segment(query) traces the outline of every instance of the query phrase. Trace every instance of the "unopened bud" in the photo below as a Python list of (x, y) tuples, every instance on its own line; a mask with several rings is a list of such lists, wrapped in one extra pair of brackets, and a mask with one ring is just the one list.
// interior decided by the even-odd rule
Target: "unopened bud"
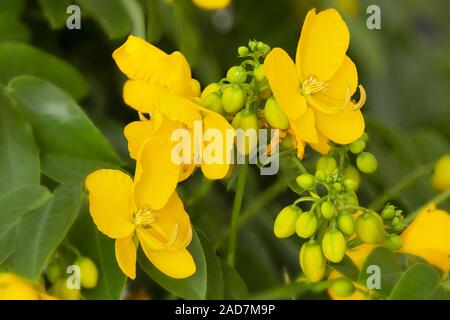
[(333, 172), (337, 167), (337, 163), (335, 159), (333, 157), (329, 156), (324, 156), (319, 159), (316, 166), (316, 171), (323, 171), (327, 174), (329, 174)]
[(351, 215), (347, 213), (343, 213), (341, 214), (340, 214), (337, 221), (339, 230), (345, 234), (345, 235), (350, 236), (354, 233), (354, 221)]
[(331, 201), (326, 201), (321, 204), (321, 206), (320, 211), (323, 217), (327, 219), (331, 219), (335, 214), (336, 213), (336, 209), (334, 205)]
[(315, 186), (315, 177), (310, 174), (300, 174), (296, 179), (296, 181), (299, 186), (305, 190), (312, 190)]
[(348, 297), (354, 293), (355, 289), (354, 285), (353, 284), (349, 279), (345, 278), (341, 278), (333, 281), (332, 285), (331, 285), (330, 289), (336, 296), (341, 297)]
[(96, 266), (92, 260), (86, 257), (79, 257), (75, 262), (75, 264), (79, 266), (80, 270), (80, 274), (81, 276), (80, 280), (82, 287), (87, 288), (92, 288), (96, 287), (98, 279), (98, 271)]
[(382, 211), (381, 215), (384, 220), (390, 220), (394, 217), (395, 213), (395, 207), (393, 205), (389, 205)]
[(289, 127), (289, 120), (286, 115), (285, 115), (277, 102), (273, 96), (266, 100), (264, 111), (265, 117), (270, 126), (277, 129), (284, 130), (288, 129)]
[(370, 212), (365, 212), (358, 217), (356, 221), (356, 231), (359, 237), (363, 242), (371, 244), (379, 244), (383, 242), (384, 238), (384, 226), (381, 217), (380, 217), (374, 213)]
[(330, 229), (332, 230), (327, 231), (324, 236), (322, 240), (322, 249), (325, 257), (330, 261), (335, 263), (339, 263), (343, 258), (345, 254), (346, 248), (346, 241), (343, 234), (339, 230), (335, 229)]
[(296, 223), (298, 217), (302, 210), (296, 206), (292, 205), (284, 208), (280, 212), (277, 216), (274, 223), (274, 233), (276, 237), (281, 238), (285, 238), (289, 237), (295, 233), (295, 229)]
[(317, 282), (321, 280), (325, 274), (326, 268), (326, 261), (323, 255), (322, 250), (320, 246), (316, 241), (310, 240), (302, 245), (299, 258), (301, 268), (303, 272), (309, 281), (313, 282)]
[(316, 232), (318, 224), (318, 220), (316, 216), (313, 212), (309, 211), (308, 212), (304, 212), (299, 215), (295, 225), (295, 229), (298, 236), (305, 239), (310, 237)]
[(232, 66), (227, 72), (226, 79), (231, 83), (242, 83), (246, 81), (247, 77), (247, 73), (245, 69), (241, 66)]
[(378, 166), (376, 158), (370, 153), (366, 152), (363, 152), (358, 155), (357, 160), (357, 166), (359, 170), (365, 173), (372, 173), (376, 171)]
[(225, 111), (229, 113), (235, 113), (239, 111), (244, 107), (246, 100), (247, 96), (244, 90), (243, 90), (237, 85), (232, 85), (227, 87), (223, 90), (222, 99), (222, 104)]
[(397, 235), (393, 234), (389, 234), (391, 235), (386, 235), (385, 242), (385, 246), (391, 250), (394, 251), (398, 250), (402, 247), (404, 243), (401, 237)]

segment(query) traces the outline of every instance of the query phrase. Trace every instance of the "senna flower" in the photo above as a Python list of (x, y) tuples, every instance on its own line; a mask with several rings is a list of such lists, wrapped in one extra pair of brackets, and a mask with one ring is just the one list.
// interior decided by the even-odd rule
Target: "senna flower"
[(230, 4), (231, 0), (193, 0), (193, 3), (199, 7), (206, 10), (213, 10), (222, 9), (226, 7)]
[(435, 169), (432, 178), (432, 188), (438, 191), (444, 191), (450, 189), (450, 154), (447, 154), (443, 156), (436, 162)]
[(0, 300), (53, 300), (57, 298), (47, 295), (42, 288), (37, 288), (30, 283), (26, 280), (12, 273), (6, 272), (0, 274)]
[(116, 259), (121, 270), (130, 278), (134, 279), (136, 274), (136, 255), (138, 246), (141, 246), (145, 254), (154, 266), (167, 275), (174, 278), (185, 278), (195, 273), (196, 268), (193, 258), (186, 248), (192, 239), (192, 230), (189, 216), (185, 211), (182, 202), (175, 191), (162, 209), (156, 210), (149, 205), (149, 193), (146, 189), (149, 177), (142, 175), (142, 171), (138, 167), (134, 181), (126, 174), (118, 170), (102, 169), (91, 173), (86, 180), (86, 185), (89, 192), (90, 213), (99, 230), (111, 238), (116, 239), (115, 246)]
[[(401, 236), (404, 243), (399, 252), (407, 253), (421, 257), (431, 264), (446, 272), (450, 271), (450, 238), (447, 231), (450, 230), (450, 214), (442, 210), (436, 209), (435, 205), (432, 204), (421, 211), (414, 221), (404, 230)], [(348, 250), (346, 253), (360, 269), (369, 254), (377, 246), (372, 244), (363, 244), (352, 250)], [(345, 298), (349, 300), (357, 300), (364, 299), (364, 295), (357, 291), (350, 296)], [(329, 279), (335, 279), (341, 276), (338, 272), (334, 271), (330, 274)], [(334, 299), (344, 299), (335, 295), (330, 289), (329, 292), (330, 296)], [(354, 283), (355, 286), (362, 287), (359, 283)]]
[[(206, 177), (210, 179), (221, 179), (226, 175), (229, 169), (229, 161), (225, 161), (232, 150), (232, 143), (222, 143), (220, 160), (213, 163), (194, 159), (194, 141), (191, 142), (192, 157), (184, 163), (175, 163), (171, 156), (176, 143), (172, 138), (172, 133), (177, 129), (187, 129), (194, 136), (194, 123), (200, 122), (202, 131), (206, 131), (211, 128), (219, 130), (224, 138), (228, 130), (234, 131), (232, 127), (219, 113), (201, 107), (198, 102), (198, 97), (200, 93), (198, 82), (191, 78), (191, 73), (189, 65), (181, 53), (175, 52), (169, 55), (141, 39), (130, 35), (125, 43), (113, 53), (113, 57), (121, 70), (128, 76), (129, 80), (125, 83), (123, 93), (125, 102), (140, 113), (141, 121), (137, 121), (130, 124), (125, 128), (125, 135), (128, 141), (128, 146), (131, 157), (137, 160), (140, 172), (147, 182), (148, 204), (155, 210), (161, 209), (175, 190), (177, 183), (189, 177), (195, 168), (194, 163), (201, 163), (201, 168)], [(215, 143), (220, 143), (212, 139), (205, 141), (202, 136), (199, 144), (203, 150)], [(146, 118), (143, 114), (150, 114), (150, 119)], [(139, 153), (140, 147), (144, 148), (143, 152)]]
[(330, 150), (328, 140), (341, 144), (348, 144), (356, 140), (363, 134), (365, 125), (360, 109), (365, 101), (365, 91), (360, 84), (360, 100), (356, 102), (350, 100), (358, 87), (358, 78), (356, 66), (346, 54), (350, 37), (348, 28), (337, 11), (333, 9), (326, 10), (319, 13), (314, 9), (307, 13), (297, 48), (295, 64), (286, 52), (280, 48), (274, 48), (265, 59), (264, 70), (275, 97), (290, 123), (290, 128), (297, 140), (298, 156), (302, 156), (305, 143), (307, 143), (318, 152), (325, 154)]

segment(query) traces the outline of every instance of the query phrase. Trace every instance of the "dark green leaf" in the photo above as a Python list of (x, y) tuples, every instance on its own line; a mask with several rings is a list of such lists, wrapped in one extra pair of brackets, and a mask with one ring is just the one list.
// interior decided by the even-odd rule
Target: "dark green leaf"
[(0, 13), (0, 41), (19, 41), (28, 42), (30, 38), (30, 33), (26, 25), (17, 17), (12, 15)]
[(0, 92), (0, 194), (4, 194), (5, 192), (29, 185), (40, 185), (39, 152), (35, 144), (31, 130), (28, 124), (13, 109), (13, 104), (9, 97)]
[(81, 7), (81, 12), (89, 14), (94, 19), (95, 19), (112, 40), (124, 37), (131, 32), (132, 26), (132, 22), (121, 0), (77, 0)]
[(116, 165), (120, 165), (120, 160), (114, 150), (106, 139), (92, 123), (86, 115), (73, 99), (60, 89), (47, 81), (33, 77), (27, 76), (17, 78), (10, 82), (8, 88), (19, 106), (23, 109), (33, 128), (39, 147), (43, 153), (72, 156), (106, 162)]
[(160, 1), (150, 0), (146, 0), (145, 2), (147, 6), (146, 10), (147, 14), (147, 30), (146, 28), (147, 40), (150, 42), (156, 42), (160, 40), (163, 35), (164, 30), (164, 26), (162, 14), (159, 10)]
[(67, 11), (67, 7), (72, 4), (72, 0), (39, 0), (39, 3), (42, 9), (45, 16), (48, 20), (50, 25), (53, 29), (58, 29), (66, 25), (66, 20), (68, 16)]
[(46, 79), (57, 85), (71, 94), (74, 98), (79, 99), (87, 95), (88, 91), (88, 85), (81, 73), (68, 63), (56, 57), (29, 45), (17, 42), (2, 42), (0, 45), (0, 82), (7, 83), (12, 79), (18, 76), (25, 75), (32, 75)]
[(89, 214), (87, 206), (83, 206), (79, 216), (76, 220), (69, 236), (71, 243), (80, 251), (81, 255), (89, 257), (97, 266), (99, 276), (97, 285), (94, 289), (83, 290), (83, 295), (89, 299), (106, 299), (111, 300), (120, 298), (126, 281), (126, 277), (117, 264), (115, 256), (115, 243), (114, 239), (109, 238), (103, 234), (98, 230)]
[(28, 213), (23, 216), (18, 226), (17, 235), (16, 248), (12, 265), (13, 271), (22, 276), (34, 281), (37, 281), (45, 265), (54, 251), (65, 237), (79, 212), (81, 204), (82, 190), (80, 184), (64, 184), (56, 188), (53, 195), (42, 208)]
[(220, 265), (222, 270), (224, 285), (224, 298), (227, 299), (240, 300), (248, 298), (248, 290), (246, 285), (240, 276), (233, 268), (228, 265), (226, 261), (220, 259)]
[(402, 271), (401, 266), (394, 253), (386, 248), (382, 247), (378, 247), (371, 251), (371, 252), (364, 263), (361, 269), (358, 281), (366, 286), (368, 281), (367, 281), (370, 276), (371, 280), (377, 274), (368, 272), (370, 266), (379, 267), (380, 273), (380, 289), (375, 289), (373, 290), (385, 296), (388, 296), (402, 275)]
[(0, 13), (5, 13), (11, 15), (19, 15), (22, 13), (25, 6), (25, 0), (1, 0), (0, 3)]
[(6, 193), (0, 199), (0, 264), (14, 251), (15, 245), (17, 226), (23, 214), (37, 209), (44, 205), (51, 195), (49, 191), (44, 187), (38, 185), (25, 187)]
[(331, 268), (336, 271), (354, 281), (357, 281), (359, 274), (359, 270), (358, 268), (350, 258), (346, 255), (341, 262), (337, 263), (329, 263), (330, 268)]
[(402, 270), (406, 270), (407, 269), (413, 265), (420, 262), (426, 263), (426, 261), (422, 258), (418, 256), (410, 254), (405, 253), (401, 253), (397, 252), (395, 254), (401, 266)]
[(188, 251), (192, 254), (196, 265), (196, 271), (194, 275), (184, 279), (175, 279), (167, 276), (154, 267), (141, 250), (138, 253), (138, 261), (143, 270), (154, 280), (165, 289), (179, 297), (186, 299), (190, 299), (197, 300), (206, 298), (207, 290), (207, 269), (205, 255), (199, 238), (194, 229), (191, 243), (188, 247)]
[(390, 296), (390, 299), (397, 300), (446, 300), (447, 296), (440, 282), (440, 274), (431, 266), (424, 263), (417, 263), (407, 270), (394, 287)]

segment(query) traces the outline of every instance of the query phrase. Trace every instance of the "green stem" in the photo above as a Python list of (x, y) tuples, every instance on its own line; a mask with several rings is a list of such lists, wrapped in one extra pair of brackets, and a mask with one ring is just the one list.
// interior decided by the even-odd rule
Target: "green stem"
[(298, 157), (294, 155), (292, 158), (293, 159), (296, 166), (302, 174), (307, 173), (308, 173), (306, 169), (303, 165), (301, 161)]
[(426, 166), (421, 166), (417, 168), (405, 176), (401, 179), (393, 186), (378, 197), (368, 206), (375, 210), (381, 210), (385, 203), (386, 203), (390, 200), (395, 198), (402, 190), (409, 186), (413, 183), (418, 179), (425, 175), (430, 173), (433, 169), (433, 165), (424, 165)]
[(233, 206), (231, 217), (230, 232), (228, 244), (228, 251), (227, 260), (230, 266), (234, 266), (235, 260), (236, 245), (237, 237), (239, 222), (239, 217), (241, 209), (244, 192), (248, 168), (248, 164), (246, 162), (240, 166), (238, 176), (237, 186)]
[(251, 300), (262, 300), (283, 299), (288, 299), (302, 294), (306, 292), (310, 289), (310, 283), (305, 281), (301, 282), (297, 282), (279, 286), (262, 291), (253, 294), (248, 298)]
[(447, 190), (439, 194), (435, 197), (429, 201), (423, 206), (418, 209), (409, 215), (404, 219), (404, 223), (407, 224), (411, 223), (419, 213), (429, 205), (432, 203), (436, 205), (437, 206), (441, 203), (445, 201), (449, 198), (450, 198), (450, 189)]

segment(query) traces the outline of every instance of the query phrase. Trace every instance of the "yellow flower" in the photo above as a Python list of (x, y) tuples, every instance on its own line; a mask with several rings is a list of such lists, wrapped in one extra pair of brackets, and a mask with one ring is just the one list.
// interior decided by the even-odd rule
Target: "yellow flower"
[(174, 278), (185, 278), (195, 273), (196, 268), (193, 258), (186, 248), (192, 239), (192, 230), (189, 217), (185, 211), (182, 202), (175, 191), (162, 209), (155, 210), (149, 203), (150, 194), (147, 189), (150, 177), (143, 175), (141, 170), (137, 170), (134, 183), (129, 175), (117, 170), (101, 169), (90, 174), (85, 181), (89, 193), (90, 213), (99, 230), (111, 238), (116, 239), (115, 248), (117, 262), (123, 272), (130, 278), (135, 279), (136, 252), (140, 244), (145, 254), (154, 266), (167, 275)]
[(204, 9), (207, 10), (213, 10), (222, 9), (226, 7), (230, 4), (231, 0), (193, 0), (193, 3), (199, 7)]
[[(446, 272), (450, 269), (450, 238), (449, 234), (450, 226), (450, 214), (444, 211), (438, 209), (432, 204), (420, 212), (413, 222), (404, 230), (401, 236), (404, 242), (403, 247), (398, 251), (421, 257), (431, 264)], [(377, 246), (369, 244), (362, 244), (355, 249), (347, 251), (347, 254), (360, 269), (368, 255)], [(356, 292), (349, 297), (343, 298), (353, 300), (359, 300), (365, 298), (361, 292)], [(330, 275), (329, 279), (334, 279), (340, 276), (338, 272), (334, 271)], [(337, 296), (330, 290), (328, 292), (333, 299), (343, 299)], [(354, 282), (356, 286), (362, 286)]]
[[(149, 195), (149, 205), (155, 210), (161, 209), (175, 190), (177, 183), (189, 177), (195, 168), (193, 155), (188, 163), (177, 164), (173, 162), (171, 157), (176, 141), (172, 141), (171, 136), (174, 130), (182, 128), (190, 131), (192, 138), (195, 120), (201, 122), (201, 129), (205, 131), (210, 128), (218, 129), (225, 137), (227, 130), (233, 130), (232, 126), (220, 114), (204, 108), (197, 103), (197, 98), (200, 93), (198, 82), (191, 78), (191, 73), (189, 65), (183, 55), (177, 51), (168, 55), (145, 41), (131, 35), (125, 43), (112, 54), (118, 66), (130, 79), (125, 84), (123, 93), (125, 102), (140, 113), (142, 119), (128, 125), (125, 130), (130, 156), (137, 161), (139, 174), (146, 177), (147, 185), (146, 191)], [(210, 179), (221, 179), (227, 174), (229, 167), (229, 161), (225, 161), (232, 148), (232, 144), (223, 143), (222, 160), (217, 163), (211, 163), (201, 162), (201, 168), (206, 177)], [(205, 148), (216, 141), (202, 141), (199, 144)], [(146, 119), (142, 114), (151, 114), (151, 120)], [(139, 152), (142, 147), (144, 151)]]
[(0, 300), (52, 300), (56, 298), (46, 294), (40, 290), (37, 290), (31, 283), (24, 279), (19, 277), (12, 273), (0, 273)]
[(441, 157), (436, 164), (434, 173), (432, 179), (432, 185), (435, 190), (440, 191), (444, 191), (448, 189), (450, 189), (450, 154), (448, 154)]
[(347, 144), (356, 140), (363, 134), (365, 125), (360, 109), (365, 101), (365, 91), (359, 85), (361, 96), (359, 102), (354, 102), (350, 99), (358, 87), (358, 77), (356, 67), (352, 61), (346, 54), (350, 37), (348, 28), (337, 11), (333, 9), (326, 10), (317, 14), (315, 8), (307, 14), (301, 33), (297, 49), (295, 64), (286, 52), (280, 48), (274, 48), (267, 57), (264, 64), (264, 69), (272, 90), (283, 111), (289, 119), (291, 129), (295, 135), (300, 156), (302, 155), (305, 142), (319, 152), (326, 154), (329, 150), (328, 140), (341, 144)]

